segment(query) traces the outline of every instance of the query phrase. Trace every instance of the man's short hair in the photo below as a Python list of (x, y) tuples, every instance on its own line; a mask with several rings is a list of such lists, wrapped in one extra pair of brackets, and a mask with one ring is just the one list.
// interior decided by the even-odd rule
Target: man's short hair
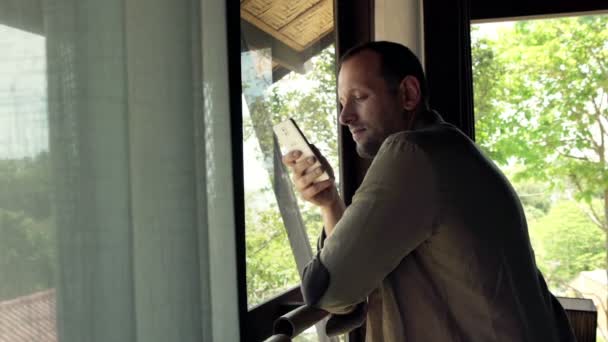
[(390, 87), (398, 87), (401, 82), (405, 77), (410, 75), (416, 77), (420, 84), (421, 94), (423, 102), (428, 103), (428, 88), (426, 78), (421, 64), (418, 58), (410, 49), (403, 45), (397, 43), (385, 41), (375, 41), (361, 44), (350, 49), (341, 57), (340, 66), (349, 59), (364, 51), (373, 51), (379, 55), (381, 64), (381, 75)]

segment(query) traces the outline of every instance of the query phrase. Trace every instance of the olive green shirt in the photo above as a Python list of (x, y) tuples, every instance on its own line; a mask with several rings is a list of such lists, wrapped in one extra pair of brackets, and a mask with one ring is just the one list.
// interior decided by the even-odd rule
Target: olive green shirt
[(385, 140), (349, 206), (329, 237), (324, 242), (319, 254), (304, 270), (303, 290), (307, 303), (334, 313), (347, 313), (358, 303), (368, 300), (366, 331), (367, 342), (394, 341), (570, 341), (574, 339), (563, 309), (547, 289), (544, 279), (537, 269), (522, 206), (509, 182), (491, 161), (483, 156), (476, 145), (455, 127), (446, 123), (435, 112), (429, 112), (416, 125), (414, 130), (393, 134)]

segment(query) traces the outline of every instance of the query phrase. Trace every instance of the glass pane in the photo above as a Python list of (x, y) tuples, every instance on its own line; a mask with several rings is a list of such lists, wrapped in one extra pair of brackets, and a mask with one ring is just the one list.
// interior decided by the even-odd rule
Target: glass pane
[(0, 341), (57, 341), (55, 305), (54, 276), (56, 272), (54, 222), (52, 218), (49, 164), (49, 146), (46, 93), (46, 64), (45, 39), (40, 35), (0, 24), (0, 104), (0, 304)]
[(298, 284), (299, 280), (294, 252), (307, 262), (316, 248), (316, 240), (323, 227), (318, 209), (298, 199), (293, 190), (290, 176), (280, 162), (281, 152), (275, 142), (272, 129), (273, 125), (292, 117), (311, 143), (315, 145), (333, 166), (335, 175), (339, 174), (337, 151), (337, 119), (335, 87), (335, 62), (333, 42), (333, 3), (328, 0), (311, 7), (302, 2), (284, 1), (263, 2), (254, 0), (241, 2), (243, 118), (245, 187), (248, 303), (250, 307), (260, 303), (281, 292)]
[(472, 46), (476, 125), (476, 138), (482, 147), (505, 172), (518, 192), (526, 213), (530, 235), (538, 266), (544, 275), (551, 291), (558, 296), (588, 298), (593, 300), (598, 312), (598, 340), (607, 340), (606, 318), (608, 287), (607, 275), (608, 193), (608, 49), (608, 16), (597, 15), (537, 20), (487, 23), (472, 26)]

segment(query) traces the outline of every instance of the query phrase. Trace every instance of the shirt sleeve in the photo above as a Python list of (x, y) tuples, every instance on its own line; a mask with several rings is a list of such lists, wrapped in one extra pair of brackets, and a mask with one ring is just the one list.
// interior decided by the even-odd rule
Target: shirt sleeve
[(323, 248), (326, 237), (325, 229), (324, 225), (321, 230), (321, 232), (317, 240), (317, 251), (319, 251)]
[(324, 242), (323, 248), (304, 270), (303, 281), (303, 292), (308, 304), (336, 314), (351, 311), (353, 306), (363, 301), (402, 260), (419, 245), (431, 236), (437, 224), (439, 208), (436, 181), (429, 158), (419, 146), (407, 140), (407, 133), (399, 133), (386, 139), (369, 169), (363, 182), (340, 221), (336, 225), (333, 232)]

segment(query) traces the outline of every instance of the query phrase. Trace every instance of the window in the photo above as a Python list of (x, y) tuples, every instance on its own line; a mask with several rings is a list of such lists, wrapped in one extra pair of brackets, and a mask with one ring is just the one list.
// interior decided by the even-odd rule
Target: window
[[(335, 77), (333, 72), (334, 56), (332, 45), (307, 62), (308, 71), (303, 74), (291, 72), (276, 82), (267, 84), (266, 88), (256, 89), (260, 95), (251, 95), (252, 87), (245, 75), (264, 64), (267, 75), (271, 75), (271, 61), (268, 54), (261, 51), (243, 52), (244, 98), (243, 107), (244, 119), (244, 160), (246, 195), (247, 277), (250, 306), (258, 304), (266, 299), (299, 283), (298, 270), (295, 263), (293, 250), (302, 247), (289, 245), (302, 243), (311, 253), (323, 225), (317, 208), (297, 198), (292, 188), (290, 176), (280, 162), (281, 153), (273, 140), (272, 126), (288, 118), (294, 118), (309, 140), (323, 153), (338, 172), (337, 147), (337, 124), (335, 100)], [(287, 229), (305, 232), (307, 240), (288, 239)], [(256, 66), (246, 64), (252, 61)]]
[[(325, 0), (309, 2), (278, 1), (268, 2), (252, 0), (241, 2), (241, 61), (243, 128), (247, 285), (248, 305), (250, 309), (300, 284), (299, 272), (315, 253), (317, 240), (323, 226), (319, 209), (300, 199), (293, 189), (291, 176), (280, 160), (285, 150), (281, 151), (272, 131), (272, 126), (289, 118), (294, 119), (309, 141), (317, 147), (333, 167), (334, 175), (339, 176), (337, 111), (333, 19), (333, 1)], [(314, 326), (294, 339), (298, 341), (319, 341)]]
[(56, 273), (54, 221), (52, 217), (50, 166), (46, 92), (46, 63), (45, 40), (42, 36), (0, 24), (0, 48), (3, 52), (0, 56), (0, 134), (0, 211), (0, 285), (0, 339), (8, 341), (56, 339), (56, 298), (54, 279)]
[(322, 227), (321, 216), (315, 207), (298, 199), (293, 189), (289, 174), (280, 161), (282, 153), (274, 140), (272, 126), (289, 118), (293, 118), (307, 137), (328, 159), (338, 175), (337, 140), (337, 123), (335, 89), (335, 54), (333, 44), (333, 5), (331, 1), (323, 0), (310, 7), (286, 1), (266, 4), (256, 1), (243, 1), (241, 5), (243, 51), (241, 55), (243, 99), (243, 143), (245, 188), (248, 304), (252, 307), (289, 288), (299, 284), (298, 270), (310, 260)]
[(472, 25), (472, 51), (473, 63), (476, 139), (482, 147), (507, 174), (519, 194), (525, 210), (537, 263), (553, 293), (559, 296), (591, 298), (598, 309), (598, 339), (607, 340), (606, 317), (608, 283), (607, 279), (608, 187), (608, 87), (606, 80), (608, 65), (608, 15), (585, 16), (479, 24)]

